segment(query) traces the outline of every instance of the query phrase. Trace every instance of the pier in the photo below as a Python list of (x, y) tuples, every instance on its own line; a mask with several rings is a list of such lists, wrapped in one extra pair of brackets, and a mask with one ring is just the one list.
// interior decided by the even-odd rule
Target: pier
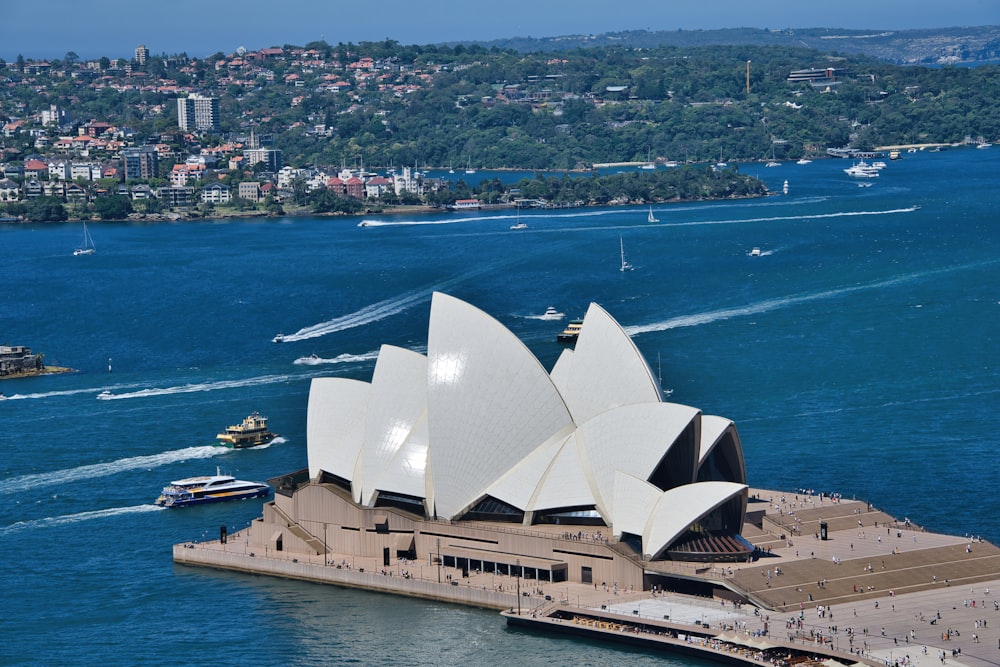
[(641, 646), (647, 650), (692, 654), (731, 664), (798, 664), (898, 666), (957, 665), (979, 667), (1000, 665), (1000, 548), (979, 538), (932, 533), (905, 519), (899, 520), (862, 501), (753, 489), (742, 535), (760, 549), (760, 558), (750, 563), (693, 563), (669, 561), (646, 563), (644, 591), (608, 583), (547, 582), (505, 574), (447, 567), (430, 553), (426, 558), (384, 560), (328, 552), (320, 540), (316, 555), (253, 549), (249, 534), (254, 525), (215, 541), (174, 545), (173, 560), (178, 563), (269, 575), (501, 610), (509, 626)]

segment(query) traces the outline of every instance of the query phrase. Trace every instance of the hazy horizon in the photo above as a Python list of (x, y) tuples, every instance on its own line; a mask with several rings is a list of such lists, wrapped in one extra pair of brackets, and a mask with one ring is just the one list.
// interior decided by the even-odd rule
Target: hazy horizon
[(509, 0), (494, 11), (448, 0), (430, 5), (394, 0), (383, 0), (376, 4), (345, 4), (308, 0), (289, 0), (277, 14), (273, 4), (255, 0), (220, 0), (210, 3), (181, 0), (160, 7), (96, 0), (82, 5), (68, 0), (50, 0), (41, 16), (37, 7), (17, 2), (4, 7), (4, 20), (0, 27), (0, 56), (10, 63), (19, 55), (29, 59), (56, 59), (72, 51), (82, 58), (132, 58), (135, 47), (143, 43), (153, 55), (185, 53), (196, 58), (219, 52), (229, 53), (244, 45), (249, 50), (323, 40), (329, 43), (394, 40), (403, 44), (432, 44), (461, 41), (487, 41), (520, 37), (542, 38), (636, 30), (708, 30), (730, 28), (813, 28), (895, 30), (1000, 25), (1000, 4), (994, 0), (955, 0), (945, 3), (934, 0), (887, 0), (875, 4), (867, 0), (841, 0), (834, 5), (767, 0), (750, 3), (734, 0), (718, 0), (710, 4), (678, 4), (652, 0), (634, 0), (625, 12), (617, 5), (596, 0), (552, 0), (543, 3), (526, 0)]

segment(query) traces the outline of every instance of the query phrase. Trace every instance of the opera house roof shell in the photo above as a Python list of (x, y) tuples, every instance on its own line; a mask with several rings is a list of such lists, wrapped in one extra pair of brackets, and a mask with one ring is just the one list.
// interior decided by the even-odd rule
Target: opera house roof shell
[(686, 535), (713, 530), (738, 534), (746, 508), (747, 486), (740, 440), (731, 420), (702, 414), (697, 408), (664, 401), (662, 389), (642, 354), (617, 322), (597, 304), (590, 304), (575, 349), (565, 349), (550, 373), (513, 333), (488, 314), (454, 297), (435, 292), (431, 302), (427, 356), (391, 345), (381, 347), (371, 383), (341, 378), (314, 378), (308, 405), (308, 461), (310, 478), (326, 473), (340, 479), (360, 506), (374, 506), (389, 499), (407, 499), (427, 517), (457, 520), (476, 518), (535, 523), (606, 524), (616, 536), (640, 539), (642, 552), (656, 559)]

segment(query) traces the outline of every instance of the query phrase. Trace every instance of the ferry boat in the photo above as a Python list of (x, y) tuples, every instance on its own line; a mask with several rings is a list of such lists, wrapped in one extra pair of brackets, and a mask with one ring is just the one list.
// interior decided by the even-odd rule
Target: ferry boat
[(567, 326), (557, 337), (557, 341), (561, 343), (574, 343), (578, 338), (582, 329), (583, 320), (572, 320)]
[(229, 475), (222, 475), (218, 467), (216, 475), (192, 477), (173, 481), (163, 489), (155, 504), (167, 508), (187, 507), (186, 506), (269, 496), (272, 487), (264, 483), (239, 480)]
[(216, 436), (220, 443), (233, 448), (245, 448), (269, 444), (278, 434), (270, 432), (268, 428), (268, 418), (261, 415), (255, 411), (244, 419), (241, 424), (229, 426), (224, 433), (220, 433)]

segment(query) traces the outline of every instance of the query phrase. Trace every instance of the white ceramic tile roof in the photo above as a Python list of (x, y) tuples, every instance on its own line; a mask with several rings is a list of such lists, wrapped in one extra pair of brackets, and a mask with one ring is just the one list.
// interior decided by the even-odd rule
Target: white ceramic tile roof
[(614, 500), (615, 514), (612, 520), (612, 533), (620, 538), (623, 532), (641, 536), (645, 528), (648, 519), (663, 492), (658, 488), (642, 479), (617, 470), (614, 479)]
[[(600, 306), (590, 305), (576, 350), (565, 350), (549, 375), (525, 345), (496, 320), (472, 306), (445, 294), (432, 297), (427, 356), (392, 346), (382, 347), (371, 384), (339, 378), (314, 379), (310, 390), (307, 447), (311, 477), (324, 470), (351, 481), (356, 502), (372, 505), (377, 490), (425, 498), (428, 514), (457, 519), (488, 494), (527, 513), (593, 505), (617, 535), (626, 532), (643, 536), (644, 552), (658, 554), (694, 522), (746, 488), (741, 445), (731, 420), (702, 414), (696, 408), (662, 401), (660, 388), (644, 358), (619, 325)], [(742, 479), (696, 483), (697, 468), (723, 440), (728, 443), (722, 456), (736, 458), (719, 469)], [(663, 493), (649, 481), (663, 461), (691, 463), (691, 470), (669, 472), (670, 483), (682, 485)]]
[(585, 316), (579, 337), (564, 379), (560, 368), (555, 374), (559, 377), (558, 385), (577, 425), (595, 416), (617, 406), (661, 401), (661, 392), (657, 381), (644, 358), (619, 324), (602, 307), (592, 303)]
[(441, 517), (452, 518), (466, 510), (490, 485), (553, 434), (573, 424), (568, 410), (545, 370), (531, 352), (508, 329), (479, 309), (447, 295), (435, 293), (432, 298), (428, 345), (428, 396), (430, 451), (436, 512)]
[[(578, 438), (582, 446), (587, 467), (595, 482), (599, 495), (596, 500), (600, 511), (606, 517), (614, 517), (614, 475), (619, 471), (647, 480), (678, 437), (700, 413), (697, 409), (678, 404), (657, 402), (622, 406), (600, 414), (579, 427)], [(693, 481), (695, 472), (692, 468), (689, 475)], [(690, 458), (696, 460), (695, 451)]]
[(370, 385), (364, 382), (342, 378), (316, 378), (311, 381), (307, 417), (307, 454), (310, 478), (314, 478), (323, 470), (349, 480), (353, 478), (357, 461), (363, 441)]
[(731, 420), (711, 415), (703, 415), (701, 427), (701, 439), (699, 455), (699, 465), (704, 462), (706, 458), (727, 430), (733, 424)]
[(529, 511), (541, 511), (569, 507), (596, 506), (596, 495), (581, 460), (578, 443), (576, 437), (570, 437), (560, 451), (549, 467), (536, 493), (528, 507)]
[(573, 440), (573, 429), (568, 428), (562, 430), (537, 448), (514, 466), (487, 489), (486, 494), (519, 508), (528, 508), (544, 477), (553, 464), (558, 454), (568, 441), (575, 447)]
[(729, 482), (702, 482), (677, 487), (662, 494), (650, 514), (643, 532), (643, 552), (655, 557), (685, 532), (690, 525), (738, 494), (746, 492), (746, 485)]
[[(379, 353), (371, 385), (363, 450), (363, 467), (360, 480), (362, 503), (369, 504), (373, 503), (377, 489), (391, 490), (421, 497), (424, 489), (423, 472), (426, 465), (426, 438), (410, 438), (415, 425), (425, 414), (427, 407), (427, 357), (399, 347), (383, 345)], [(419, 476), (413, 476), (419, 467)], [(407, 451), (400, 455), (408, 443)]]

